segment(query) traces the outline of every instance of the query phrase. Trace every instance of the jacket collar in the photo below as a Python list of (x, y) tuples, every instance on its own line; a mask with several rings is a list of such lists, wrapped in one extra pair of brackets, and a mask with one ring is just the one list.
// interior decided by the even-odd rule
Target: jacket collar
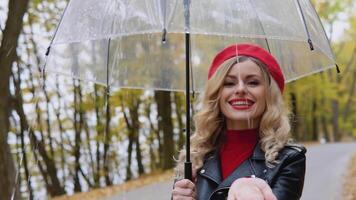
[(251, 157), (252, 160), (265, 160), (265, 154), (262, 150), (260, 146), (260, 142), (258, 142), (255, 147), (253, 153)]
[(226, 187), (230, 187), (233, 182), (237, 179), (245, 177), (251, 177), (251, 175), (254, 175), (252, 170), (251, 168), (250, 161), (251, 160), (247, 159), (238, 167), (225, 179), (220, 183), (217, 189)]
[(220, 151), (216, 150), (210, 154), (209, 155), (206, 159), (204, 164), (202, 168), (200, 169), (199, 174), (200, 175), (213, 181), (218, 185), (219, 185), (218, 188), (227, 187), (231, 185), (233, 181), (237, 179), (238, 178), (247, 177), (253, 175), (253, 172), (251, 168), (251, 164), (249, 159), (256, 160), (265, 160), (265, 155), (261, 148), (259, 142), (255, 147), (253, 153), (250, 158), (242, 163), (239, 167), (234, 170), (225, 180), (222, 180), (221, 171), (219, 152)]
[(220, 183), (222, 180), (221, 174), (220, 159), (219, 155), (218, 150), (215, 150), (214, 152), (210, 154), (211, 155), (207, 157), (203, 166), (200, 170), (199, 173), (200, 175), (209, 179), (213, 181), (217, 184), (221, 184)]

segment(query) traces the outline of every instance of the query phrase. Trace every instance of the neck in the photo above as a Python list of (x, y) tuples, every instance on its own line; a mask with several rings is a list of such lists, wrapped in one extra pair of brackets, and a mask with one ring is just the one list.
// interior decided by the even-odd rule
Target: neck
[(226, 122), (226, 126), (227, 130), (242, 130), (251, 129), (255, 129), (259, 128), (259, 121), (253, 120), (247, 121), (237, 121), (227, 120)]

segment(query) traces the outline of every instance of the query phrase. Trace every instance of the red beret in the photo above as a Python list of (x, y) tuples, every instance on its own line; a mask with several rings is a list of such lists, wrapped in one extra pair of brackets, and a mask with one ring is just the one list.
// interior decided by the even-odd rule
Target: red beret
[(285, 79), (281, 69), (278, 63), (274, 57), (268, 52), (264, 49), (256, 45), (250, 44), (235, 44), (225, 48), (216, 55), (209, 69), (208, 75), (208, 79), (210, 79), (221, 64), (228, 59), (237, 56), (249, 56), (255, 58), (259, 60), (267, 66), (267, 69), (272, 77), (276, 82), (281, 92), (283, 93)]

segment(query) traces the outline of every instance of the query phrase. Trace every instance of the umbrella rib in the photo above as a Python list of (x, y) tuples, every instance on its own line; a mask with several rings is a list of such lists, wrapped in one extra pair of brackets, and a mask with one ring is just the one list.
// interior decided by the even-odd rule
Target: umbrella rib
[[(50, 50), (55, 38), (57, 33), (59, 29), (60, 24), (61, 24), (65, 13), (67, 9), (70, 2), (70, 0), (66, 5), (64, 9), (63, 14), (61, 15), (59, 23), (55, 30), (53, 37), (51, 39), (49, 46), (47, 48), (45, 55), (45, 59), (44, 64), (41, 70), (42, 77), (46, 76), (45, 75), (46, 68), (48, 56), (49, 56)], [(45, 84), (44, 82), (44, 86), (45, 88)]]
[[(251, 9), (254, 10), (257, 18), (262, 30), (263, 34), (266, 36), (266, 33), (264, 27), (260, 18), (258, 14), (255, 9)], [(270, 47), (268, 41), (267, 36), (266, 38), (265, 36), (265, 40), (267, 47), (267, 48), (269, 52), (270, 54), (271, 52)], [(253, 2), (252, 0), (249, 1), (252, 6), (252, 7), (256, 7), (257, 8)]]
[(107, 49), (107, 53), (106, 68), (106, 85), (109, 89), (110, 85), (110, 81), (112, 80), (109, 80), (109, 67), (110, 63), (109, 65), (110, 59), (110, 50), (111, 38), (109, 38), (108, 41)]
[(55, 30), (54, 34), (46, 51), (45, 56), (46, 54), (46, 58), (49, 55), (50, 49), (58, 31), (63, 19), (69, 4), (70, 4), (70, 1), (69, 1), (64, 9), (62, 16), (60, 18), (58, 25)]
[(164, 43), (166, 42), (167, 26), (167, 21), (166, 17), (167, 13), (166, 14), (167, 10), (167, 4), (165, 3), (168, 3), (164, 0), (163, 1), (161, 0), (162, 7), (161, 5), (161, 7), (163, 24), (162, 37), (162, 42)]
[(163, 28), (166, 29), (167, 23), (167, 15), (166, 17), (167, 13), (167, 2), (168, 1), (164, 0), (163, 1), (161, 0), (162, 6), (161, 9), (162, 7), (163, 23)]
[[(309, 4), (312, 9), (312, 12), (313, 10), (315, 16), (317, 16), (317, 18), (320, 24), (322, 25), (322, 23), (319, 16), (318, 15), (314, 7), (310, 1), (309, 0)], [(335, 66), (338, 74), (339, 72), (340, 74), (340, 70), (339, 67), (335, 60), (336, 60), (335, 57), (335, 56), (332, 50), (330, 49), (328, 50), (331, 52), (332, 56), (332, 60), (334, 60), (335, 62)], [(329, 48), (330, 46), (330, 42), (331, 42), (328, 37), (325, 30), (324, 26), (321, 26), (322, 29), (324, 34), (325, 39), (329, 42)], [(324, 54), (327, 55), (329, 54)]]
[(300, 14), (302, 19), (302, 22), (304, 26), (307, 36), (309, 45), (311, 51), (315, 49), (314, 48), (310, 35), (306, 22), (306, 21), (303, 10), (302, 9), (301, 5), (299, 0), (295, 0), (297, 1), (297, 5), (299, 9)]

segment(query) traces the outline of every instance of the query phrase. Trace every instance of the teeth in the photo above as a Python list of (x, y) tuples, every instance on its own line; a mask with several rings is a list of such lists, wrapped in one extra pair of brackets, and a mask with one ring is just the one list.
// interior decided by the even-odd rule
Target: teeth
[(232, 105), (235, 106), (246, 106), (249, 104), (247, 102), (243, 102), (239, 101), (240, 102), (233, 102)]

